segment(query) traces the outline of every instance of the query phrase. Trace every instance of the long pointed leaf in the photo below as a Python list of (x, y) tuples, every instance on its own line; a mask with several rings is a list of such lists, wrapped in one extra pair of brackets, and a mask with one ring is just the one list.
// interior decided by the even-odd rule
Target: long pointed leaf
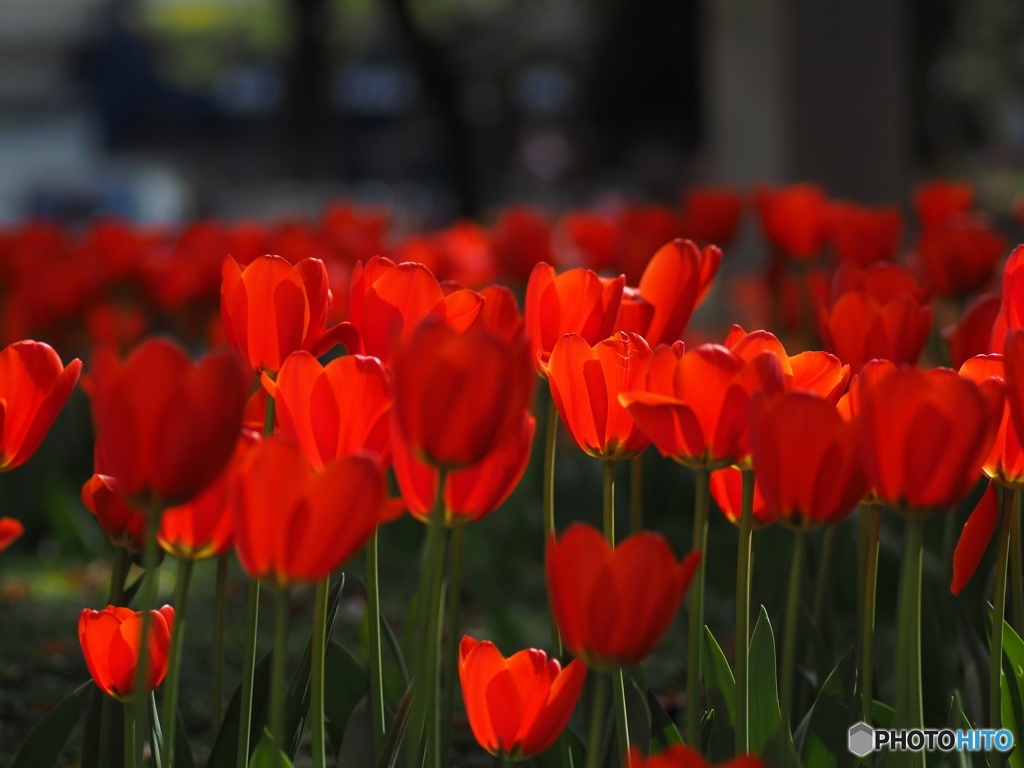
[(722, 762), (734, 756), (735, 752), (735, 682), (732, 671), (720, 647), (709, 628), (705, 626), (705, 652), (703, 657), (704, 673), (704, 682), (709, 708), (714, 710), (715, 714), (706, 753), (712, 762)]
[(751, 639), (748, 665), (750, 674), (749, 707), (748, 717), (750, 751), (762, 756), (775, 768), (786, 768), (800, 765), (790, 734), (783, 726), (778, 696), (775, 641), (770, 621), (763, 605)]
[(379, 758), (377, 762), (377, 768), (393, 768), (396, 764), (407, 729), (411, 712), (413, 689), (410, 684), (401, 702), (389, 729)]
[(58, 759), (71, 733), (87, 706), (94, 683), (90, 680), (77, 688), (44, 716), (29, 733), (11, 764), (11, 768), (52, 768)]
[(651, 715), (651, 728), (652, 751), (662, 751), (672, 745), (684, 743), (678, 728), (652, 691), (648, 690), (648, 704)]
[[(207, 768), (235, 768), (238, 739), (241, 691), (240, 686), (235, 689), (230, 701), (207, 762)], [(257, 746), (267, 719), (267, 705), (269, 698), (270, 686), (271, 654), (268, 653), (259, 660), (254, 670), (252, 693), (252, 724), (250, 744), (250, 755)]]
[(827, 677), (812, 708), (801, 756), (805, 765), (823, 768), (851, 768), (858, 762), (848, 748), (848, 727), (859, 719), (855, 715), (857, 669), (855, 656), (852, 647)]
[(336, 641), (332, 641), (327, 648), (325, 667), (324, 696), (324, 709), (327, 722), (326, 727), (335, 755), (339, 755), (343, 741), (346, 726), (357, 705), (366, 695), (369, 689), (369, 680), (367, 674), (346, 648)]

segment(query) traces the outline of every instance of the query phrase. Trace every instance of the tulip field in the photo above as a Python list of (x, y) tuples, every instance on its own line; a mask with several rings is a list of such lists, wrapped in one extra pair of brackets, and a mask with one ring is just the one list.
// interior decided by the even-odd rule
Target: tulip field
[[(172, 232), (105, 220), (77, 228), (33, 220), (0, 233), (0, 337), (0, 539), (0, 761), (14, 768), (288, 768), (464, 768), (527, 762), (539, 768), (683, 768), (1024, 767), (1024, 568), (1020, 491), (1024, 483), (1024, 271), (1024, 219), (979, 209), (970, 184), (935, 180), (916, 187), (909, 210), (836, 200), (809, 183), (751, 191), (691, 187), (677, 204), (551, 213), (520, 206), (499, 211), (488, 226), (466, 221), (432, 233), (398, 231), (385, 212), (336, 203), (314, 220), (194, 223)], [(767, 255), (760, 267), (730, 258), (740, 230)], [(936, 735), (976, 731), (990, 736), (948, 748)]]

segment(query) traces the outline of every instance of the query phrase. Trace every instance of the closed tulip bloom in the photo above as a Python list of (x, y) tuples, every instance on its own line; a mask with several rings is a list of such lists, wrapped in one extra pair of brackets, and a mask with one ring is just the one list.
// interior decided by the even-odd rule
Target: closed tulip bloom
[[(739, 468), (731, 466), (712, 472), (710, 476), (710, 491), (718, 506), (726, 518), (735, 525), (739, 525), (742, 513), (742, 473)], [(760, 530), (775, 521), (767, 509), (759, 482), (755, 478), (752, 513), (753, 530)]]
[(795, 529), (806, 530), (837, 523), (851, 513), (867, 489), (860, 461), (856, 422), (845, 422), (833, 404), (815, 395), (802, 392), (789, 392), (775, 397), (759, 394), (754, 397), (751, 414), (751, 442), (753, 462), (768, 511), (777, 520)]
[(57, 353), (45, 343), (33, 341), (18, 341), (0, 351), (0, 471), (11, 470), (21, 465), (33, 455), (46, 435), (77, 382), (82, 364), (77, 358), (64, 368)]
[(663, 536), (652, 532), (642, 531), (625, 539), (613, 548), (596, 529), (576, 522), (556, 540), (553, 534), (546, 551), (547, 582), (552, 609), (564, 644), (590, 666), (601, 669), (635, 665), (651, 653), (669, 627), (694, 575), (701, 556), (699, 551), (691, 552), (680, 564)]
[(158, 338), (143, 342), (124, 360), (119, 362), (109, 350), (99, 350), (95, 356), (89, 390), (97, 436), (97, 450), (103, 454), (108, 474), (116, 479), (117, 492), (140, 503), (152, 504), (155, 496), (165, 507), (191, 500), (218, 476), (235, 449), (246, 401), (246, 382), (238, 361), (227, 355), (210, 355), (194, 365), (176, 344)]
[(1005, 379), (1005, 396), (1010, 408), (1010, 412), (1014, 430), (1017, 435), (1024, 435), (1024, 331), (1018, 330), (1011, 330), (1006, 336), (1003, 359)]
[(664, 751), (656, 755), (645, 757), (636, 746), (630, 748), (630, 768), (767, 768), (767, 764), (760, 758), (754, 755), (741, 755), (723, 763), (719, 763), (713, 766), (707, 762), (702, 754), (683, 744), (672, 744)]
[(838, 261), (853, 261), (863, 267), (879, 261), (891, 261), (895, 256), (899, 246), (903, 223), (900, 211), (894, 206), (869, 207), (847, 202), (839, 202), (832, 205), (832, 235)]
[(494, 254), (502, 273), (509, 277), (518, 281), (526, 281), (535, 265), (540, 262), (552, 262), (552, 226), (549, 220), (540, 213), (528, 208), (514, 207), (504, 211), (495, 226), (491, 236)]
[(482, 289), (479, 293), (484, 300), (475, 323), (507, 342), (511, 342), (519, 338), (524, 330), (524, 322), (515, 296), (508, 287), (497, 285), (492, 285)]
[(522, 760), (541, 753), (551, 747), (565, 727), (575, 708), (586, 677), (586, 666), (578, 658), (563, 669), (557, 659), (549, 659), (544, 651), (533, 649), (520, 651), (506, 659), (490, 641), (480, 642), (466, 635), (460, 643), (459, 676), (470, 726), (478, 743), (491, 754), (512, 760)]
[(653, 353), (645, 340), (639, 335), (620, 332), (592, 347), (577, 334), (566, 334), (555, 346), (548, 363), (548, 379), (552, 397), (560, 416), (581, 449), (590, 455), (605, 460), (616, 460), (632, 458), (642, 453), (651, 442), (637, 427), (618, 399), (620, 393), (646, 389), (649, 368)]
[(8, 547), (23, 534), (24, 530), (23, 524), (19, 521), (13, 518), (5, 517), (0, 517), (0, 553)]
[(929, 284), (938, 295), (958, 295), (969, 294), (985, 285), (993, 275), (1007, 245), (1004, 238), (991, 230), (985, 223), (977, 219), (967, 217), (950, 222), (940, 229), (923, 232), (918, 243), (917, 250)]
[(684, 353), (682, 342), (671, 346), (663, 345), (654, 351), (646, 391), (623, 392), (618, 398), (642, 432), (650, 439), (662, 454), (688, 466), (713, 470), (728, 466), (744, 458), (749, 452), (749, 409), (751, 394), (756, 390), (781, 391), (784, 386), (784, 378), (777, 356), (763, 351), (748, 362), (722, 345), (706, 344)]
[(736, 230), (742, 213), (743, 199), (740, 193), (730, 188), (694, 187), (684, 192), (682, 198), (682, 211), (680, 227), (687, 238), (703, 243), (725, 246), (731, 241)]
[(622, 275), (612, 280), (603, 281), (592, 270), (577, 268), (557, 275), (553, 266), (540, 262), (533, 269), (527, 287), (524, 314), (525, 328), (535, 367), (543, 374), (552, 350), (560, 338), (567, 333), (576, 333), (591, 345), (611, 335), (615, 326), (626, 278)]
[[(528, 465), (537, 421), (525, 410), (520, 423), (508, 431), (488, 454), (477, 463), (449, 471), (446, 477), (443, 501), (443, 524), (448, 527), (474, 522), (496, 510), (508, 497), (519, 483)], [(418, 460), (412, 454), (397, 425), (393, 425), (392, 440), (395, 473), (404, 502), (409, 512), (422, 521), (428, 522), (436, 502), (441, 472), (436, 467)]]
[(953, 554), (952, 573), (950, 588), (953, 595), (958, 595), (974, 574), (982, 560), (995, 531), (999, 517), (999, 501), (995, 485), (991, 482), (964, 525)]
[(321, 259), (307, 258), (293, 265), (279, 256), (265, 255), (255, 259), (243, 269), (233, 258), (226, 259), (222, 267), (221, 312), (225, 333), (229, 343), (255, 371), (277, 372), (286, 357), (300, 348), (321, 355), (337, 343), (351, 344), (355, 336), (347, 323), (327, 329), (330, 300), (328, 273)]
[[(121, 607), (109, 606), (101, 611), (84, 609), (79, 617), (78, 632), (81, 648), (91, 675), (96, 685), (107, 694), (125, 702), (134, 693), (137, 679), (136, 669), (140, 653), (144, 613)], [(166, 605), (160, 609), (151, 611), (148, 639), (148, 671), (145, 690), (141, 693), (147, 694), (161, 684), (167, 672), (170, 642), (175, 616), (173, 607)]]
[(318, 471), (332, 461), (364, 450), (378, 456), (384, 464), (390, 459), (389, 423), (393, 397), (393, 383), (391, 373), (378, 358), (359, 355), (349, 355), (338, 358), (324, 366), (308, 352), (300, 351), (293, 354), (286, 359), (275, 382), (268, 377), (263, 377), (264, 388), (274, 397), (278, 421), (282, 432), (295, 439), (309, 462)]
[[(1009, 402), (1004, 402), (1001, 418), (992, 448), (983, 466), (984, 473), (998, 484), (1005, 488), (1024, 489), (1024, 452), (1012, 423)], [(959, 375), (978, 384), (990, 379), (1001, 385), (1005, 385), (1005, 375), (1003, 355), (978, 355), (966, 361), (959, 370)]]
[(475, 464), (491, 451), (507, 430), (520, 420), (522, 412), (530, 403), (534, 380), (525, 341), (507, 343), (479, 327), (459, 335), (446, 325), (435, 321), (423, 324), (397, 357), (394, 367), (395, 383), (395, 414), (402, 433), (415, 457), (440, 467), (453, 468)]
[(1008, 330), (1024, 329), (1024, 246), (1018, 246), (1011, 253), (1004, 267), (1002, 279), (1002, 290), (1000, 308), (991, 329), (988, 352), (1003, 353)]
[(276, 436), (266, 440), (243, 457), (234, 480), (232, 506), (237, 554), (242, 565), (249, 575), (279, 589), (320, 581), (361, 549), (379, 524), (385, 523), (401, 511), (387, 499), (384, 475), (374, 459), (364, 455), (346, 457), (327, 465), (322, 473), (315, 473), (298, 447), (289, 438)]
[(954, 183), (939, 179), (918, 186), (914, 192), (914, 205), (923, 228), (929, 230), (940, 228), (953, 219), (968, 213), (973, 205), (973, 187), (968, 183)]
[(823, 190), (812, 184), (796, 184), (778, 189), (759, 189), (756, 194), (756, 202), (765, 236), (777, 251), (787, 257), (802, 260), (811, 260), (819, 254), (827, 241), (831, 231), (831, 212), (828, 199)]
[(627, 286), (623, 290), (621, 305), (615, 328), (616, 332), (634, 333), (642, 336), (646, 333), (654, 314), (654, 307), (641, 296), (638, 288)]
[(975, 483), (990, 452), (1002, 413), (1003, 400), (1002, 387), (990, 378), (979, 385), (960, 377), (953, 370), (940, 368), (931, 370), (899, 369), (891, 371), (864, 387), (859, 397), (858, 427), (863, 467), (869, 483), (881, 501), (911, 515), (944, 512), (968, 493)]
[(994, 325), (1000, 310), (1001, 300), (997, 294), (985, 294), (974, 300), (964, 312), (958, 324), (944, 329), (943, 335), (949, 345), (950, 355), (954, 367), (958, 368), (972, 357), (994, 351), (991, 347), (991, 339)]
[(84, 484), (81, 491), (81, 499), (88, 510), (95, 516), (100, 527), (111, 544), (122, 547), (132, 552), (142, 552), (145, 519), (143, 514), (128, 504), (116, 491), (116, 480), (108, 475), (95, 473)]

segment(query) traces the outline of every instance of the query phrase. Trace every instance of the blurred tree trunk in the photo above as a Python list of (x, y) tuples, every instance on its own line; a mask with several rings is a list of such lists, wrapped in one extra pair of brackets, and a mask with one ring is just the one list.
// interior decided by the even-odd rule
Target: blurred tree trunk
[(290, 0), (289, 4), (293, 19), (294, 37), (289, 63), (287, 124), (290, 172), (300, 178), (309, 179), (326, 176), (326, 145), (329, 115), (329, 67), (326, 40), (330, 27), (328, 0)]

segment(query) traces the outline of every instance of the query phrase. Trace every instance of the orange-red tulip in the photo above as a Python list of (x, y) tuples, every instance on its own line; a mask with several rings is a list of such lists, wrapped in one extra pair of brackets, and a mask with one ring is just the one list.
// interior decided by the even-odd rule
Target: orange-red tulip
[(694, 187), (685, 191), (682, 196), (682, 212), (680, 225), (685, 237), (706, 244), (727, 245), (732, 239), (742, 214), (743, 198), (737, 191), (728, 188)]
[(999, 503), (995, 484), (991, 482), (982, 497), (965, 523), (953, 554), (952, 578), (950, 588), (954, 595), (959, 594), (975, 573), (995, 532), (999, 516)]
[(683, 744), (675, 744), (669, 746), (665, 751), (645, 758), (638, 748), (631, 746), (630, 755), (630, 768), (767, 768), (767, 764), (759, 757), (752, 755), (744, 755), (736, 757), (724, 763), (717, 764), (713, 767), (706, 762), (702, 754)]
[[(742, 471), (736, 467), (727, 467), (712, 472), (710, 476), (710, 491), (719, 508), (728, 520), (734, 524), (739, 525), (742, 513)], [(772, 523), (774, 519), (765, 506), (764, 498), (760, 488), (760, 484), (755, 478), (752, 513), (753, 529), (758, 530)]]
[[(135, 691), (144, 619), (144, 613), (121, 607), (109, 606), (101, 611), (84, 609), (79, 617), (78, 632), (81, 648), (91, 675), (96, 685), (107, 694), (123, 701), (129, 698)], [(169, 649), (175, 616), (174, 608), (166, 604), (162, 609), (150, 611), (148, 642), (148, 673), (144, 693), (148, 693), (161, 684), (167, 672)]]
[(484, 301), (475, 323), (507, 342), (511, 342), (520, 337), (524, 329), (524, 324), (515, 296), (509, 288), (497, 284), (483, 288), (479, 293)]
[(0, 350), (0, 471), (15, 469), (29, 459), (40, 445), (78, 380), (82, 363), (76, 359), (64, 368), (57, 353), (45, 343), (33, 341), (19, 341)]
[(307, 258), (293, 265), (279, 256), (265, 255), (257, 258), (243, 268), (232, 258), (225, 259), (222, 270), (221, 311), (225, 334), (229, 343), (255, 371), (276, 372), (289, 354), (297, 350), (308, 350), (319, 356), (338, 343), (352, 344), (355, 335), (346, 323), (327, 329), (330, 300), (328, 273), (321, 259)]
[(130, 506), (115, 490), (117, 484), (115, 478), (97, 472), (90, 477), (82, 487), (81, 498), (85, 506), (96, 518), (102, 530), (111, 544), (125, 548), (133, 552), (142, 551), (145, 523), (144, 515)]
[(549, 659), (544, 651), (533, 649), (522, 650), (506, 659), (490, 641), (480, 642), (466, 635), (460, 643), (459, 675), (469, 723), (477, 742), (491, 754), (513, 760), (520, 760), (542, 753), (551, 747), (565, 727), (576, 705), (586, 677), (586, 666), (578, 658), (563, 669), (557, 659)]
[(1000, 310), (1001, 300), (997, 294), (984, 294), (973, 301), (964, 312), (959, 323), (943, 330), (943, 334), (949, 346), (953, 366), (958, 368), (973, 356), (986, 354), (991, 351), (991, 339), (994, 325)]
[(856, 421), (845, 422), (833, 404), (813, 394), (802, 392), (789, 392), (775, 397), (759, 394), (754, 397), (751, 414), (751, 442), (753, 462), (768, 511), (777, 520), (797, 529), (805, 530), (836, 523), (850, 514), (867, 490), (859, 455)]
[(612, 334), (619, 311), (626, 278), (622, 275), (612, 280), (603, 281), (592, 270), (577, 268), (557, 276), (554, 267), (540, 262), (533, 269), (527, 287), (524, 314), (525, 328), (536, 369), (543, 374), (549, 356), (558, 340), (566, 333), (576, 333), (592, 345)]
[[(1024, 488), (1024, 452), (1012, 423), (1009, 403), (1004, 403), (997, 433), (991, 450), (983, 466), (983, 472), (1001, 486), (1016, 489)], [(959, 371), (959, 375), (978, 384), (990, 379), (1001, 385), (1005, 383), (1004, 363), (1002, 355), (993, 354), (976, 356), (966, 361)]]
[(390, 372), (376, 357), (349, 355), (336, 359), (324, 366), (308, 352), (295, 352), (286, 359), (275, 382), (266, 376), (262, 377), (264, 387), (274, 398), (281, 431), (295, 439), (309, 462), (317, 471), (338, 458), (365, 450), (378, 456), (384, 464), (390, 457), (389, 437), (390, 415), (393, 399), (393, 384)]
[(552, 535), (546, 554), (547, 581), (552, 610), (565, 646), (589, 665), (598, 668), (629, 666), (638, 663), (652, 651), (669, 627), (694, 575), (701, 557), (701, 551), (691, 552), (681, 563), (676, 561), (670, 546), (660, 534), (644, 531), (628, 537), (613, 548), (596, 529), (576, 522), (557, 539)]
[(642, 432), (647, 435), (662, 454), (688, 466), (713, 470), (735, 463), (748, 455), (749, 411), (751, 394), (758, 390), (774, 392), (784, 389), (784, 376), (778, 359), (773, 353), (763, 352), (748, 362), (722, 345), (706, 344), (684, 353), (682, 343), (660, 346), (653, 355), (646, 391), (625, 392), (618, 398)]
[(166, 507), (192, 499), (218, 476), (235, 449), (246, 401), (245, 377), (237, 361), (228, 355), (211, 355), (194, 365), (176, 344), (160, 339), (150, 339), (136, 348), (124, 361), (118, 361), (110, 350), (97, 350), (89, 390), (97, 436), (97, 451), (101, 452), (108, 475), (116, 478), (117, 492), (141, 503), (152, 504), (155, 498)]
[(378, 525), (388, 521), (401, 511), (387, 499), (384, 476), (375, 459), (368, 456), (349, 456), (327, 465), (321, 474), (315, 473), (296, 444), (285, 436), (268, 439), (242, 457), (235, 478), (231, 500), (237, 552), (242, 565), (248, 574), (280, 589), (320, 580), (351, 557), (365, 544)]
[[(508, 497), (518, 484), (528, 464), (537, 421), (524, 410), (521, 422), (506, 433), (483, 459), (475, 464), (450, 471), (446, 477), (443, 501), (444, 507), (443, 524), (450, 527), (476, 521), (497, 509)], [(431, 465), (417, 460), (409, 449), (397, 425), (393, 425), (391, 436), (395, 472), (403, 500), (409, 512), (424, 522), (428, 522), (437, 498), (440, 471)]]
[(914, 193), (914, 204), (924, 229), (929, 230), (940, 228), (952, 219), (969, 212), (973, 203), (973, 187), (968, 183), (952, 183), (939, 179), (918, 186)]
[(984, 222), (971, 218), (953, 220), (938, 230), (924, 230), (918, 243), (917, 250), (929, 284), (938, 295), (969, 294), (986, 284), (992, 276), (998, 263), (1007, 248), (1005, 239), (991, 230)]
[(22, 523), (15, 519), (7, 517), (0, 517), (0, 552), (8, 547), (23, 534), (24, 528)]
[(755, 196), (762, 227), (768, 240), (779, 253), (787, 257), (803, 260), (813, 259), (820, 253), (828, 239), (831, 228), (831, 212), (828, 198), (819, 187), (809, 184), (796, 184), (779, 189), (758, 189)]
[(414, 456), (437, 466), (453, 468), (475, 464), (490, 452), (506, 432), (521, 419), (521, 414), (530, 402), (534, 380), (525, 341), (506, 342), (481, 328), (475, 327), (460, 335), (444, 324), (435, 321), (424, 323), (398, 355), (395, 362), (395, 414), (402, 433)]
[(873, 208), (843, 201), (832, 204), (832, 235), (838, 261), (852, 261), (864, 268), (877, 261), (891, 261), (895, 256), (899, 246), (903, 222), (899, 209), (891, 205)]
[(1005, 396), (1009, 406), (1015, 433), (1019, 436), (1024, 434), (1024, 330), (1011, 330), (1006, 336), (1004, 347)]
[(960, 377), (954, 370), (938, 368), (926, 371), (912, 369), (892, 370), (859, 389), (857, 419), (863, 465), (866, 477), (880, 500), (902, 511), (917, 514), (944, 512), (968, 493), (980, 475), (996, 434), (1003, 408), (1002, 386), (990, 379), (979, 385)]
[(647, 343), (640, 335), (620, 333), (591, 347), (580, 335), (566, 334), (555, 346), (548, 363), (548, 377), (552, 398), (560, 416), (581, 449), (590, 455), (603, 460), (631, 459), (641, 453), (651, 442), (637, 427), (618, 399), (620, 393), (646, 389), (649, 369), (653, 354)]
[(1024, 329), (1024, 246), (1018, 246), (1010, 255), (1005, 265), (1002, 278), (1002, 290), (1000, 308), (992, 327), (989, 351), (997, 353), (1004, 353), (1003, 346), (1008, 330)]

